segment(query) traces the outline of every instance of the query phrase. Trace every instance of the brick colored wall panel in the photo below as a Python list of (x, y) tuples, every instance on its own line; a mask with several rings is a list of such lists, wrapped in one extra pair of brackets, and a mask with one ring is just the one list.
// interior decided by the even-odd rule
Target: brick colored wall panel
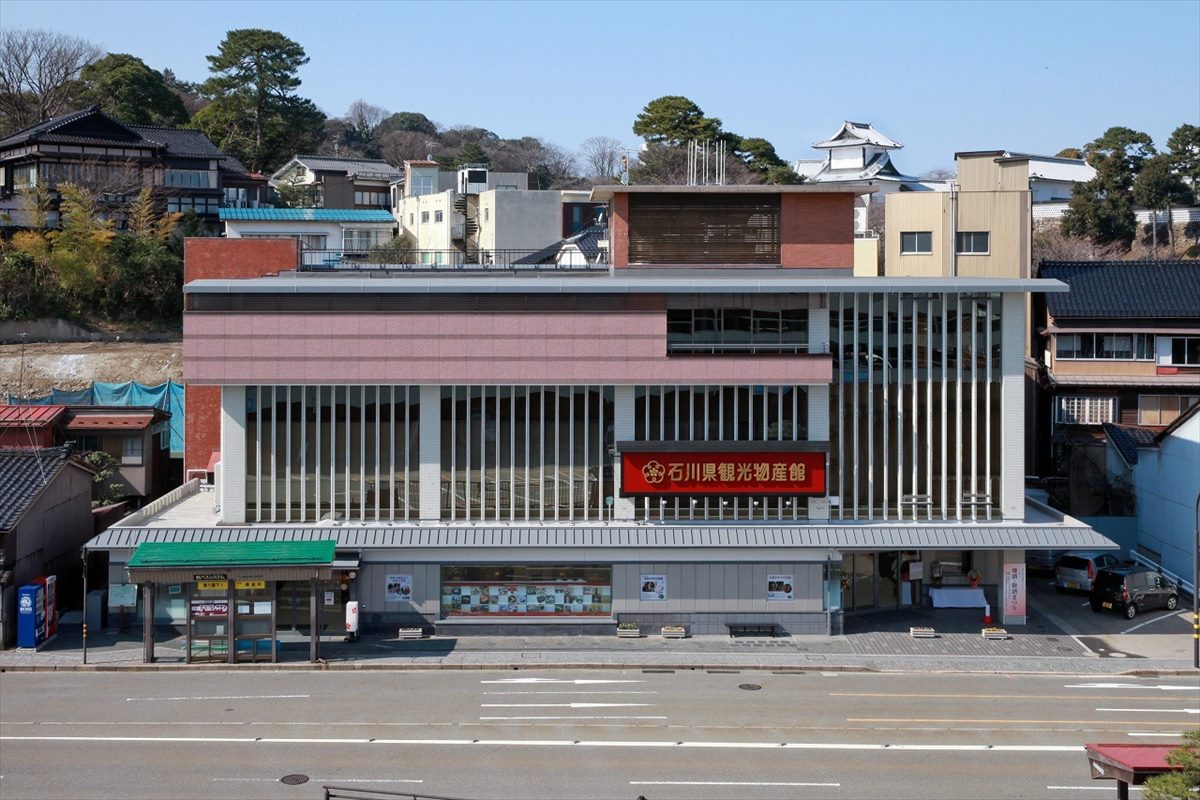
[(783, 194), (781, 210), (781, 262), (784, 267), (799, 268), (825, 268), (852, 269), (854, 260), (853, 249), (853, 195), (839, 193)]

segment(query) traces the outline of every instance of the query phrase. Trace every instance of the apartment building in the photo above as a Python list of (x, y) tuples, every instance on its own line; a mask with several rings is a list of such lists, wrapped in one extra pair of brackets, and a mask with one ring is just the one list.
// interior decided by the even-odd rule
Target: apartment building
[(443, 170), (434, 161), (407, 161), (403, 181), (393, 183), (393, 213), (401, 229), (415, 244), (420, 264), (470, 264), (509, 263), (595, 225), (602, 205), (591, 200), (588, 191), (540, 190), (531, 186), (530, 174), (519, 172), (495, 172), (482, 165), (467, 165), (456, 171)]

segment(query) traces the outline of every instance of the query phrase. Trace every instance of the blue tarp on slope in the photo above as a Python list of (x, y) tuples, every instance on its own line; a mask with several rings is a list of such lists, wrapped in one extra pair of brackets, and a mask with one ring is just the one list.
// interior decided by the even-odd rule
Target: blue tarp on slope
[(116, 383), (104, 382), (94, 382), (90, 388), (79, 390), (64, 390), (54, 389), (49, 396), (24, 399), (8, 396), (9, 405), (83, 405), (155, 407), (170, 412), (170, 449), (172, 457), (182, 457), (184, 441), (185, 401), (185, 389), (182, 383), (168, 382), (153, 386), (148, 386), (133, 382)]

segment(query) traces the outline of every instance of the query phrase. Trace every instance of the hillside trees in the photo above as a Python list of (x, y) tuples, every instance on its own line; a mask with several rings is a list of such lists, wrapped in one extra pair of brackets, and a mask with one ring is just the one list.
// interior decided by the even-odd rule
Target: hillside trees
[[(146, 186), (126, 209), (100, 208), (96, 194), (87, 188), (64, 182), (58, 185), (61, 226), (57, 231), (38, 226), (38, 216), (27, 217), (35, 224), (30, 229), (19, 232), (0, 251), (0, 319), (26, 319), (46, 316), (178, 324), (182, 298), (182, 244), (173, 232), (182, 219), (180, 214), (162, 214), (151, 189)], [(111, 219), (121, 213), (127, 218), (128, 230), (117, 232)], [(31, 193), (24, 198), (27, 209), (37, 209), (44, 203)]]
[(1155, 154), (1153, 142), (1147, 134), (1116, 125), (1085, 146), (1083, 152), (1087, 161), (1096, 171), (1096, 176), (1085, 184), (1076, 187), (1062, 221), (1062, 232), (1068, 235), (1092, 238), (1100, 245), (1119, 243), (1127, 250), (1131, 246), (1137, 231), (1132, 192), (1134, 179), (1147, 159)]
[(168, 126), (182, 126), (188, 122), (189, 115), (180, 96), (167, 83), (162, 73), (150, 69), (141, 59), (129, 54), (110, 54), (82, 68), (80, 75), (80, 98), (86, 103), (95, 103), (106, 113), (125, 123), (134, 124)]

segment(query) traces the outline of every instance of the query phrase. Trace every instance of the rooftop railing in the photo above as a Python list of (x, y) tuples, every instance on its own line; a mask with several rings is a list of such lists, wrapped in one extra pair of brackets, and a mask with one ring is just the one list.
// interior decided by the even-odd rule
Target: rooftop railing
[(586, 261), (580, 255), (537, 258), (538, 250), (446, 250), (398, 249), (378, 246), (371, 248), (312, 249), (303, 248), (299, 255), (298, 271), (311, 272), (399, 271), (414, 272), (523, 271), (586, 272), (608, 271), (609, 266), (606, 258), (599, 261)]

